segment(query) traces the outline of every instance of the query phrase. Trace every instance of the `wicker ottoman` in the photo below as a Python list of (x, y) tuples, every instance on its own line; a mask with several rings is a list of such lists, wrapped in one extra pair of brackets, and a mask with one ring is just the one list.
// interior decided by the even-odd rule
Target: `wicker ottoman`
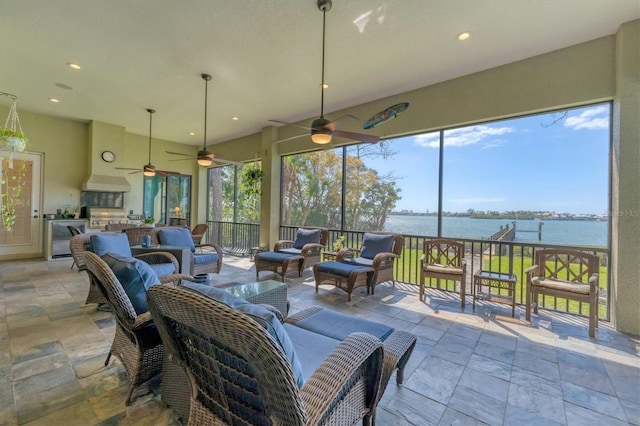
[(367, 286), (367, 296), (370, 292), (370, 284), (373, 278), (374, 273), (374, 269), (370, 267), (331, 261), (314, 264), (313, 268), (316, 285), (316, 294), (320, 284), (331, 284), (347, 292), (348, 296), (348, 301), (351, 301), (351, 295), (354, 288)]
[(404, 369), (417, 341), (416, 336), (410, 333), (394, 329), (384, 324), (370, 321), (318, 306), (312, 306), (290, 316), (286, 319), (287, 323), (339, 340), (343, 340), (350, 334), (354, 332), (365, 332), (374, 335), (382, 341), (384, 349), (384, 362), (380, 396), (381, 396), (394, 370), (397, 370), (396, 380), (397, 384), (402, 384), (404, 377)]
[(254, 258), (256, 271), (256, 279), (259, 280), (259, 272), (267, 270), (281, 275), (283, 283), (285, 280), (285, 275), (291, 270), (296, 270), (299, 278), (302, 274), (304, 260), (303, 256), (299, 255), (275, 252), (262, 252), (256, 254)]

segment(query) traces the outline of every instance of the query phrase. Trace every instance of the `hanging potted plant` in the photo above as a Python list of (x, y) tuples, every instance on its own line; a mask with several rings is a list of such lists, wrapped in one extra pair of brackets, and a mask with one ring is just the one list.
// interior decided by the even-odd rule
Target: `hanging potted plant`
[(0, 95), (12, 97), (13, 102), (4, 126), (0, 131), (0, 150), (9, 152), (9, 158), (0, 158), (0, 169), (1, 173), (0, 188), (0, 213), (5, 231), (12, 231), (14, 225), (16, 220), (16, 206), (20, 201), (25, 183), (23, 182), (27, 172), (27, 161), (16, 160), (20, 166), (14, 168), (13, 152), (21, 153), (26, 149), (27, 139), (22, 130), (17, 112), (16, 103), (17, 96), (0, 91)]
[(9, 232), (12, 231), (16, 218), (16, 206), (20, 199), (24, 185), (24, 179), (27, 169), (27, 165), (26, 161), (19, 161), (19, 167), (14, 168), (14, 161), (10, 159), (1, 158), (1, 181), (0, 186), (3, 190), (0, 194), (0, 204), (1, 202), (0, 213), (4, 229)]
[(246, 201), (246, 207), (250, 208), (252, 219), (259, 219), (259, 203), (262, 192), (261, 187), (265, 172), (260, 169), (256, 158), (252, 166), (246, 165), (244, 166), (240, 174), (241, 188), (242, 194)]
[(261, 197), (261, 184), (265, 174), (255, 163), (252, 167), (244, 167), (242, 173), (241, 178), (245, 194), (251, 197)]

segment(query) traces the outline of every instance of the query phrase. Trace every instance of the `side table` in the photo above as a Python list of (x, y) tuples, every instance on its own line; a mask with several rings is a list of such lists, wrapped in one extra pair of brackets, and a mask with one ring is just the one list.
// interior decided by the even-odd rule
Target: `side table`
[(338, 253), (337, 251), (323, 251), (323, 261), (336, 261)]
[(252, 247), (249, 249), (250, 255), (251, 260), (254, 261), (255, 259), (255, 255), (258, 253), (269, 251), (269, 248), (267, 247), (262, 247), (256, 246), (258, 247)]
[[(503, 273), (482, 270), (475, 273), (473, 277), (473, 283), (472, 287), (473, 297), (473, 309), (475, 309), (475, 303), (476, 299), (494, 302), (510, 304), (512, 308), (512, 317), (515, 317), (515, 285), (517, 281), (517, 277), (515, 274)], [(487, 289), (484, 292), (483, 288)]]

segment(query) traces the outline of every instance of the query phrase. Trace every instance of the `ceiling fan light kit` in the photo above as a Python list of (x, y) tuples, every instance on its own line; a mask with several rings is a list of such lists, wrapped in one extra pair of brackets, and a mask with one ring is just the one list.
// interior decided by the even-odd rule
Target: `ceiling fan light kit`
[[(311, 138), (312, 142), (322, 145), (328, 144), (332, 141), (332, 137), (335, 136), (368, 143), (376, 143), (380, 140), (378, 136), (370, 135), (359, 133), (343, 131), (335, 129), (335, 123), (341, 118), (348, 117), (355, 117), (348, 115), (339, 118), (333, 121), (328, 120), (324, 116), (324, 90), (328, 86), (325, 81), (325, 51), (326, 29), (326, 14), (332, 7), (332, 0), (317, 0), (317, 7), (323, 14), (322, 48), (321, 89), (321, 106), (320, 117), (314, 120), (310, 127), (302, 126), (277, 120), (268, 120), (272, 122), (298, 127), (310, 130)], [(273, 143), (282, 142), (299, 137), (304, 135), (295, 136), (275, 141)]]

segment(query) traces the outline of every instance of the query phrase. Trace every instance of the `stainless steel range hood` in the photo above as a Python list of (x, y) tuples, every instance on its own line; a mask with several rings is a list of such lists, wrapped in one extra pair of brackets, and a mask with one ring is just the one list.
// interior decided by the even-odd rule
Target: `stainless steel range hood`
[(131, 192), (131, 186), (127, 180), (127, 179), (121, 176), (112, 176), (92, 174), (82, 185), (82, 190), (87, 191), (112, 192)]

